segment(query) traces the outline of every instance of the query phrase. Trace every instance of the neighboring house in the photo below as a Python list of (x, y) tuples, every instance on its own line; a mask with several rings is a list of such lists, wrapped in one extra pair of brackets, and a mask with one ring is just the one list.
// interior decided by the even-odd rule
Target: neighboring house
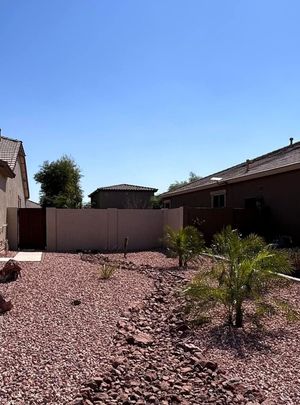
[(25, 208), (27, 199), (29, 198), (29, 188), (27, 174), (24, 148), (21, 141), (4, 137), (0, 135), (0, 239), (1, 241), (4, 237), (7, 221), (7, 207), (14, 207)]
[(108, 208), (131, 209), (142, 209), (151, 207), (151, 199), (158, 190), (154, 188), (125, 184), (120, 184), (111, 186), (99, 188), (89, 195), (91, 199), (91, 207), (104, 209)]
[(42, 206), (38, 203), (35, 202), (28, 199), (27, 201), (26, 199), (26, 208), (42, 208)]
[(291, 137), (290, 145), (224, 170), (205, 177), (172, 191), (161, 194), (161, 198), (165, 208), (188, 207), (195, 207), (219, 209), (223, 208), (246, 209), (251, 209), (268, 216), (268, 222), (275, 232), (290, 235), (296, 240), (300, 242), (300, 142), (294, 143)]

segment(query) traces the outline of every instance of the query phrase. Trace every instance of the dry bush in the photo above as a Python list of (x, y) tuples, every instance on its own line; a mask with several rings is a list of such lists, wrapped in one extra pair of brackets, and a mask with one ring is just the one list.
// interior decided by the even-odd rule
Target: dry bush
[(112, 265), (107, 264), (103, 264), (98, 270), (99, 271), (99, 275), (100, 279), (105, 280), (110, 279), (114, 274), (117, 270), (117, 267)]

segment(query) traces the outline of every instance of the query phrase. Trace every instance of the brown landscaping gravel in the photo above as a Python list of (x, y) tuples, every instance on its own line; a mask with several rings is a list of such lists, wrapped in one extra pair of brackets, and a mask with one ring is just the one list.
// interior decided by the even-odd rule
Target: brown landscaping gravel
[[(241, 394), (246, 391), (244, 385), (251, 391), (257, 389), (265, 400), (264, 405), (287, 404), (300, 404), (300, 351), (299, 347), (300, 335), (300, 322), (289, 323), (284, 316), (275, 316), (265, 319), (263, 323), (264, 328), (260, 331), (246, 319), (245, 328), (241, 330), (231, 330), (224, 326), (224, 313), (221, 309), (213, 312), (211, 323), (190, 330), (186, 337), (182, 336), (182, 342), (194, 345), (203, 357), (217, 363), (235, 387), (241, 390)], [(158, 252), (128, 254), (127, 263), (133, 262), (138, 265), (145, 264), (159, 268), (159, 263), (163, 263), (165, 267), (169, 269), (176, 265), (176, 260), (166, 258)], [(273, 297), (286, 300), (295, 308), (299, 310), (300, 283), (294, 282), (282, 289), (272, 292)], [(210, 266), (210, 259), (203, 258), (198, 262), (203, 266)], [(122, 260), (122, 255), (108, 255), (113, 260)], [(195, 273), (194, 269), (184, 273), (188, 279)], [(165, 325), (166, 329), (170, 326), (171, 320)], [(249, 401), (249, 405), (257, 403), (256, 401)], [(155, 325), (155, 314), (153, 317)], [(151, 328), (148, 333), (152, 333)]]
[[(191, 339), (201, 350), (204, 355), (217, 362), (230, 375), (236, 375), (248, 385), (258, 387), (273, 404), (292, 405), (300, 405), (300, 321), (288, 322), (284, 315), (274, 315), (262, 321), (262, 330), (259, 330), (251, 324), (249, 319), (245, 318), (245, 327), (240, 330), (234, 330), (221, 326), (223, 321), (222, 312), (215, 310), (211, 323), (198, 328)], [(283, 299), (300, 312), (299, 298), (300, 294), (300, 282), (294, 282), (285, 288), (271, 293), (272, 297)]]
[(128, 253), (126, 259), (124, 259), (124, 255), (120, 253), (114, 253), (103, 255), (108, 257), (112, 260), (118, 260), (130, 262), (138, 266), (142, 265), (147, 266), (159, 268), (170, 269), (178, 267), (178, 259), (174, 258), (170, 258), (166, 257), (163, 253), (159, 252), (151, 251), (146, 252), (138, 252)]
[[(211, 404), (224, 405), (231, 404), (246, 405), (262, 403), (263, 399), (261, 394), (256, 388), (250, 389), (242, 385), (238, 386), (232, 381), (227, 379), (222, 370), (218, 369), (218, 364), (205, 358), (195, 345), (189, 343), (185, 344), (184, 340), (190, 329), (183, 317), (176, 310), (181, 301), (174, 295), (175, 291), (181, 290), (185, 282), (185, 276), (190, 273), (182, 270), (170, 271), (160, 268), (151, 268), (140, 264), (138, 271), (144, 272), (155, 280), (155, 290), (144, 299), (143, 303), (132, 307), (124, 314), (118, 325), (118, 331), (114, 338), (114, 348), (111, 355), (110, 368), (85, 384), (79, 391), (71, 404), (76, 405), (132, 405), (151, 405), (173, 405), (177, 404), (186, 405)], [(99, 255), (93, 256), (85, 255), (84, 259), (102, 262), (107, 260), (107, 256)], [(134, 267), (133, 263), (128, 261), (122, 264), (124, 269)]]
[[(118, 270), (112, 279), (100, 282), (96, 274), (97, 266), (81, 260), (79, 254), (45, 254), (41, 263), (22, 263), (21, 278), (14, 282), (0, 285), (0, 292), (7, 299), (11, 299), (14, 306), (11, 311), (0, 317), (0, 404), (64, 404), (73, 397), (73, 393), (82, 382), (94, 375), (104, 368), (110, 351), (116, 323), (119, 319), (121, 312), (129, 306), (142, 299), (152, 288), (152, 281), (142, 274), (137, 276), (136, 272)], [(80, 305), (75, 306), (70, 303), (77, 298), (81, 301)]]
[[(176, 271), (177, 260), (167, 258), (160, 252), (128, 253), (126, 262), (121, 254), (98, 255), (46, 254), (42, 263), (23, 263), (22, 277), (12, 284), (0, 284), (0, 291), (6, 299), (13, 299), (14, 309), (0, 317), (0, 404), (66, 404), (79, 395), (87, 399), (76, 401), (83, 404), (132, 404), (139, 402), (133, 398), (127, 403), (126, 396), (132, 387), (141, 403), (160, 403), (158, 399), (163, 390), (166, 394), (163, 404), (175, 404), (181, 396), (180, 390), (183, 383), (185, 391), (183, 404), (213, 403), (226, 404), (238, 403), (252, 405), (259, 403), (266, 405), (300, 404), (300, 323), (288, 323), (281, 315), (265, 320), (262, 333), (253, 327), (247, 319), (244, 330), (232, 332), (223, 326), (223, 311), (217, 310), (211, 323), (187, 329), (182, 319), (182, 300), (173, 298), (164, 299), (184, 284), (196, 272), (194, 267), (182, 272)], [(113, 279), (100, 282), (95, 275), (97, 262), (107, 260), (123, 263), (123, 269), (118, 270)], [(271, 293), (278, 297), (287, 299), (299, 310), (300, 283), (293, 283), (282, 290)], [(142, 374), (148, 368), (160, 368), (163, 360), (163, 375), (156, 381), (149, 378), (150, 386)], [(143, 394), (138, 386), (140, 376), (149, 389), (147, 401), (142, 402)], [(196, 367), (199, 358), (218, 366), (217, 372), (203, 366), (203, 360)], [(111, 377), (121, 396), (119, 400), (108, 382)], [(176, 387), (176, 394), (168, 392), (174, 378)], [(207, 267), (210, 261), (206, 257), (197, 263)], [(158, 286), (151, 272), (160, 273)], [(201, 400), (195, 399), (194, 389), (202, 393)], [(82, 385), (93, 377), (99, 377), (88, 386)], [(192, 347), (191, 352), (181, 349), (181, 344)], [(115, 357), (120, 351), (126, 356), (120, 359)], [(132, 378), (125, 380), (129, 368)], [(80, 305), (72, 305), (73, 300), (80, 300)], [(143, 307), (139, 306), (147, 294)], [(178, 380), (176, 367), (180, 368)], [(93, 400), (88, 402), (89, 394)], [(100, 386), (103, 394), (98, 392)]]

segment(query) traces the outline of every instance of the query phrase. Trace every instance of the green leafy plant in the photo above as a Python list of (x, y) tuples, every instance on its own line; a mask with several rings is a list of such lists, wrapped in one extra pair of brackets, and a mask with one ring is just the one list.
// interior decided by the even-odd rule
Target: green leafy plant
[(110, 279), (113, 276), (117, 269), (117, 267), (112, 265), (107, 264), (103, 264), (99, 269), (99, 277), (104, 280)]
[(191, 226), (187, 226), (178, 230), (175, 230), (170, 227), (166, 227), (164, 237), (164, 242), (167, 248), (167, 254), (168, 254), (174, 257), (178, 257), (178, 261), (179, 267), (186, 266), (188, 262), (203, 251), (204, 247), (204, 240), (202, 234), (195, 227)]
[(225, 306), (229, 325), (237, 327), (242, 327), (244, 318), (244, 304), (246, 300), (252, 300), (256, 305), (258, 313), (268, 312), (270, 315), (274, 308), (272, 305), (263, 303), (266, 292), (274, 285), (274, 280), (278, 280), (277, 286), (285, 282), (277, 273), (290, 273), (291, 269), (290, 262), (285, 254), (274, 249), (269, 245), (258, 235), (252, 234), (244, 238), (241, 237), (237, 231), (227, 227), (222, 232), (215, 235), (212, 247), (212, 251), (215, 261), (211, 269), (203, 273), (199, 273), (192, 281), (185, 290), (185, 294), (192, 302), (196, 310), (200, 309), (204, 310), (209, 308), (217, 303), (221, 303)]
[(294, 275), (299, 276), (300, 274), (300, 249), (298, 248), (292, 248), (294, 249), (289, 249), (285, 250), (288, 255), (290, 259), (293, 270)]

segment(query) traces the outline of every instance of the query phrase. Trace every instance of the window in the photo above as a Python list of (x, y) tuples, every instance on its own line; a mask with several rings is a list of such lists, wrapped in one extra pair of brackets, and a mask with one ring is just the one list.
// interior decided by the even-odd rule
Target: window
[(245, 199), (245, 208), (255, 209), (259, 209), (263, 207), (264, 203), (262, 198), (249, 198)]
[(226, 206), (226, 191), (224, 190), (218, 190), (220, 191), (212, 192), (211, 195), (211, 207), (214, 208), (225, 208)]
[(165, 200), (163, 203), (163, 208), (165, 208), (170, 209), (171, 207), (171, 200)]

